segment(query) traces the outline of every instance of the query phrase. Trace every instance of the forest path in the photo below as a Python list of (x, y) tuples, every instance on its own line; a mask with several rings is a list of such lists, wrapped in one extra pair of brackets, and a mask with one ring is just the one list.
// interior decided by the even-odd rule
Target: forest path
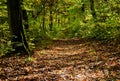
[(120, 46), (118, 45), (112, 45), (112, 43), (108, 45), (109, 44), (103, 44), (100, 42), (88, 40), (84, 40), (74, 39), (68, 40), (62, 39), (64, 40), (53, 40), (54, 44), (47, 46), (45, 49), (35, 50), (35, 54), (30, 57), (25, 56), (21, 57), (17, 56), (8, 58), (0, 59), (0, 80), (3, 81), (6, 79), (7, 81), (12, 80), (31, 81), (110, 81), (114, 80), (116, 81), (120, 81)]

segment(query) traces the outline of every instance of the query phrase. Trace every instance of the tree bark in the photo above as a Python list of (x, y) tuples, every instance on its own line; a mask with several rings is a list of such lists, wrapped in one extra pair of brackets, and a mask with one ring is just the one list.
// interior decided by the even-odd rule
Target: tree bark
[(11, 39), (13, 44), (12, 45), (14, 50), (15, 48), (15, 51), (13, 52), (18, 53), (23, 53), (23, 52), (27, 54), (31, 53), (30, 52), (28, 44), (25, 37), (22, 23), (22, 10), (20, 4), (21, 6), (21, 0), (14, 0), (10, 1), (12, 0), (7, 0), (8, 15), (9, 21), (9, 25), (12, 36), (11, 38), (13, 39)]

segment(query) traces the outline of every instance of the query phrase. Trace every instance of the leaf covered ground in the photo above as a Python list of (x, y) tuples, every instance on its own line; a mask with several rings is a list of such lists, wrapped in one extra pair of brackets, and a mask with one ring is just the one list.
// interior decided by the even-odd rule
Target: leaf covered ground
[(34, 54), (31, 56), (14, 56), (2, 58), (0, 60), (0, 81), (45, 81), (120, 81), (120, 45), (118, 44), (111, 44), (113, 43), (108, 44), (104, 44), (98, 41), (84, 40), (75, 39), (67, 40), (63, 39), (65, 40), (56, 40), (52, 41), (54, 42), (53, 44), (48, 46), (43, 49), (37, 46), (37, 49), (34, 50)]

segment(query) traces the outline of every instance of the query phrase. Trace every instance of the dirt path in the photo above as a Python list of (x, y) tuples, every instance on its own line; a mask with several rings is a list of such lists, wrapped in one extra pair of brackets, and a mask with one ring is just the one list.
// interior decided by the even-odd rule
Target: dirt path
[(100, 42), (92, 41), (81, 40), (75, 39), (71, 39), (73, 40), (58, 40), (54, 41), (54, 44), (46, 47), (46, 49), (36, 50), (35, 49), (35, 54), (30, 57), (24, 56), (22, 57), (16, 56), (8, 58), (0, 59), (0, 81), (5, 81), (3, 80), (9, 81), (13, 80), (28, 81), (120, 81), (120, 46), (118, 45), (114, 45), (110, 44), (110, 45), (101, 44)]

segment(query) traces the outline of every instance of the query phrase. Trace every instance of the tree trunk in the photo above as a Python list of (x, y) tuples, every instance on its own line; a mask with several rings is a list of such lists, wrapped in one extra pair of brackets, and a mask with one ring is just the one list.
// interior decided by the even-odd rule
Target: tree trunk
[(81, 7), (82, 16), (81, 17), (83, 22), (86, 23), (86, 18), (85, 17), (86, 15), (85, 14), (86, 4), (84, 2)]
[(90, 0), (90, 5), (91, 13), (94, 19), (96, 19), (96, 13), (94, 4), (94, 0)]
[(14, 0), (10, 1), (12, 0), (7, 0), (8, 5), (7, 3), (8, 12), (9, 22), (10, 29), (12, 36), (13, 49), (15, 49), (15, 51), (13, 52), (18, 53), (24, 53), (22, 52), (29, 54), (30, 50), (29, 49), (28, 44), (25, 37), (22, 23), (22, 10), (20, 4), (21, 6), (21, 0)]
[(47, 35), (46, 34), (45, 22), (46, 18), (45, 20), (46, 13), (45, 4), (46, 4), (46, 0), (43, 0), (43, 5), (42, 3), (43, 7), (43, 15), (42, 24), (42, 28), (43, 34), (42, 32), (43, 36), (42, 34), (43, 38)]
[(24, 28), (27, 29), (29, 28), (28, 21), (28, 17), (27, 12), (24, 8), (24, 10), (22, 10), (22, 18), (24, 22)]
[(50, 31), (52, 31), (53, 26), (53, 22), (52, 9), (52, 5), (49, 6), (50, 10), (50, 16), (49, 21), (50, 19), (49, 28), (50, 26)]

